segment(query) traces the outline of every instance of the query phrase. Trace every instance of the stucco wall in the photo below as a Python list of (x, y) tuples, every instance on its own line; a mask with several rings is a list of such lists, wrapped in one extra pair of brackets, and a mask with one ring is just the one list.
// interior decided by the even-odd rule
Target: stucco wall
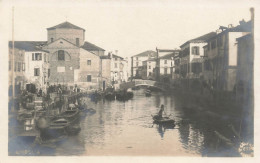
[[(61, 39), (59, 39), (52, 43), (51, 43), (44, 47), (42, 48), (50, 52), (49, 57), (50, 63), (50, 74), (49, 81), (51, 84), (56, 83), (63, 83), (64, 80), (64, 82), (73, 83), (74, 81), (74, 69), (79, 69), (79, 58), (80, 48), (70, 43), (65, 40)], [(64, 50), (65, 52), (65, 61), (58, 61), (57, 58), (58, 50)], [(65, 72), (58, 72), (58, 67), (63, 67), (65, 68)]]
[(58, 28), (56, 29), (48, 30), (48, 43), (52, 42), (51, 41), (51, 37), (52, 39), (53, 37), (54, 41), (60, 38), (63, 38), (76, 45), (76, 38), (79, 38), (79, 43), (80, 43), (79, 47), (80, 46), (84, 44), (84, 30), (78, 29), (66, 29)]
[[(26, 67), (25, 70), (25, 75), (28, 81), (34, 83), (43, 88), (48, 80), (48, 70), (49, 66), (48, 61), (48, 53), (40, 51), (34, 51), (32, 52), (25, 52), (25, 63)], [(42, 57), (42, 59), (40, 60), (32, 60), (32, 54), (36, 54), (34, 53), (41, 53)], [(35, 68), (39, 68), (40, 70), (40, 75), (38, 76), (34, 76), (34, 70)]]
[[(87, 75), (91, 75), (91, 82), (93, 83), (97, 83), (98, 81), (98, 75), (101, 75), (101, 70), (100, 72), (101, 64), (100, 57), (95, 54), (92, 53), (81, 48), (80, 49), (80, 66), (78, 78), (78, 82), (87, 82)], [(91, 61), (91, 65), (88, 65), (87, 62), (89, 60)]]

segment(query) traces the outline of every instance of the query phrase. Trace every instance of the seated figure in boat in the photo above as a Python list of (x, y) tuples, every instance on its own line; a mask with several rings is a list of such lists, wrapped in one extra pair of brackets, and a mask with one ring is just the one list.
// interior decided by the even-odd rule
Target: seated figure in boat
[(160, 118), (161, 120), (162, 116), (162, 115), (164, 111), (164, 105), (162, 103), (160, 111), (158, 113), (158, 118)]

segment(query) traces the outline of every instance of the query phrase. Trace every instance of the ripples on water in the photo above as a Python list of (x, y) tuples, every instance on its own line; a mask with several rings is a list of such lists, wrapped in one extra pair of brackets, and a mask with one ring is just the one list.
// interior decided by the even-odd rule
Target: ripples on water
[[(33, 155), (159, 155), (182, 156), (240, 156), (231, 148), (227, 148), (219, 143), (213, 131), (221, 125), (217, 122), (212, 122), (207, 124), (208, 119), (198, 119), (183, 110), (183, 102), (175, 97), (168, 96), (161, 93), (155, 93), (150, 97), (145, 97), (143, 90), (134, 91), (134, 98), (125, 102), (100, 100), (96, 103), (91, 102), (89, 98), (85, 98), (88, 108), (92, 108), (96, 110), (95, 114), (87, 116), (85, 119), (81, 120), (81, 131), (78, 135), (66, 137), (51, 147), (44, 147), (39, 145), (32, 147), (26, 145), (27, 150)], [(167, 114), (172, 116), (176, 121), (176, 126), (165, 126), (153, 124), (151, 114), (156, 114), (161, 104), (165, 104), (165, 110)], [(25, 142), (20, 139), (15, 139), (9, 141), (9, 152), (13, 148), (18, 148), (14, 144), (18, 142)], [(14, 150), (14, 155), (28, 155), (28, 153), (18, 153)]]

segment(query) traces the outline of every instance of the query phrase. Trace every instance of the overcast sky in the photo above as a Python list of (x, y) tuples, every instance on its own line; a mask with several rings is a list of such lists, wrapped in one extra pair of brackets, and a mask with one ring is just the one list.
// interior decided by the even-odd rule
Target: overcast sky
[[(25, 41), (30, 40), (30, 41), (47, 40), (47, 32), (46, 28), (59, 24), (67, 20), (73, 24), (85, 29), (85, 40), (91, 42), (107, 51), (118, 50), (118, 54), (124, 57), (129, 57), (147, 50), (155, 50), (156, 47), (160, 48), (175, 49), (188, 40), (194, 38), (212, 31), (216, 31), (220, 25), (227, 26), (230, 24), (237, 25), (241, 19), (250, 20), (250, 13), (248, 5), (224, 5), (222, 6), (214, 4), (201, 5), (199, 0), (196, 4), (186, 3), (188, 4), (166, 1), (153, 1), (153, 3), (148, 3), (148, 1), (142, 1), (142, 3), (121, 1), (121, 3), (113, 1), (106, 3), (103, 0), (98, 3), (72, 3), (49, 4), (29, 3), (25, 4), (19, 3), (15, 3), (15, 40)], [(9, 7), (9, 24), (11, 26), (11, 7)], [(13, 38), (9, 30), (9, 41)]]

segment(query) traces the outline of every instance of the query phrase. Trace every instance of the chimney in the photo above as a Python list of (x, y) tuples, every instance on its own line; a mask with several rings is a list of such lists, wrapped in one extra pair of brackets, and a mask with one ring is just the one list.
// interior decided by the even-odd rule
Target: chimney
[(233, 28), (233, 26), (234, 25), (230, 24), (229, 23), (228, 28)]
[(221, 29), (217, 29), (216, 32), (218, 34), (222, 32), (222, 30)]

